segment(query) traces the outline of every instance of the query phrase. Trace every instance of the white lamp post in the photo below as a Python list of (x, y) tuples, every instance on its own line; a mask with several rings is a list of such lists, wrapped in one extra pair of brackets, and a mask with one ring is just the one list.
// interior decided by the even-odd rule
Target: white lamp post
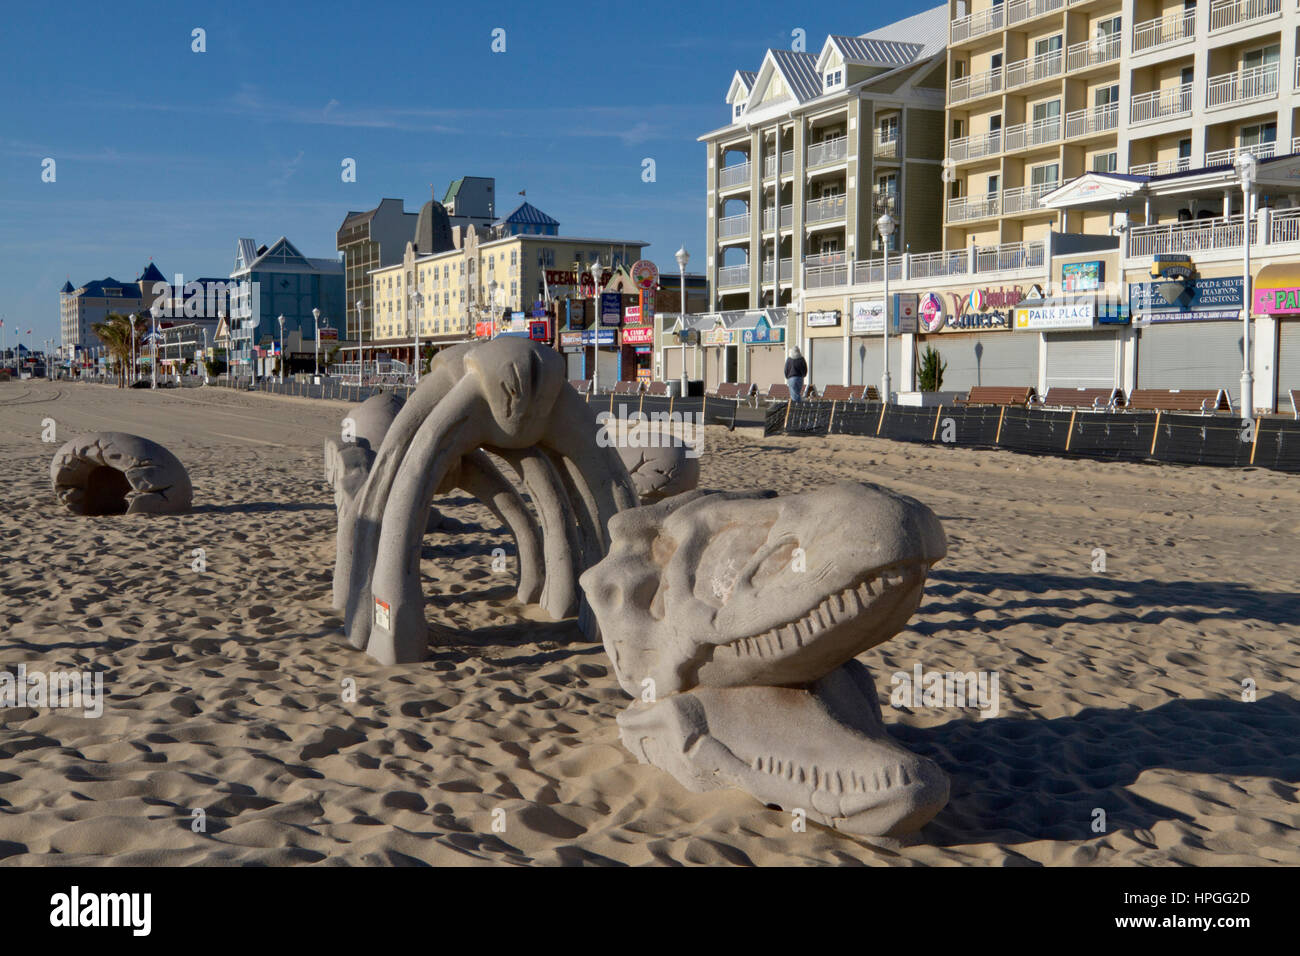
[(159, 357), (158, 352), (158, 335), (157, 322), (159, 311), (158, 307), (155, 303), (150, 309), (152, 324), (150, 338), (152, 345), (151, 376), (151, 389), (157, 389), (157, 369)]
[(876, 225), (882, 238), (883, 270), (884, 321), (882, 331), (882, 340), (884, 349), (881, 400), (887, 405), (891, 395), (891, 381), (889, 357), (889, 327), (891, 316), (889, 293), (888, 259), (889, 239), (895, 228), (895, 223), (888, 213), (884, 213), (878, 219)]
[(130, 380), (129, 384), (133, 384), (135, 379), (136, 351), (135, 339), (136, 335), (135, 330), (137, 317), (135, 313), (129, 314), (129, 320), (131, 331), (131, 359)]
[(1243, 421), (1251, 420), (1254, 412), (1251, 337), (1252, 281), (1250, 260), (1251, 244), (1251, 227), (1254, 220), (1252, 204), (1257, 164), (1256, 156), (1248, 152), (1240, 152), (1236, 158), (1235, 163), (1243, 194), (1243, 367), (1240, 386), (1240, 403)]
[(595, 255), (590, 265), (590, 272), (593, 282), (593, 314), (595, 318), (593, 334), (593, 355), (592, 388), (593, 393), (599, 394), (599, 368), (600, 334), (603, 328), (601, 310), (600, 276), (602, 271), (599, 261), (599, 256)]
[(412, 311), (414, 315), (414, 352), (415, 374), (415, 384), (419, 384), (421, 362), (420, 351), (420, 321), (424, 298), (417, 287), (411, 293)]
[[(675, 254), (676, 261), (679, 266), (680, 294), (680, 315), (683, 331), (685, 331), (686, 300), (685, 279), (685, 270), (691, 256), (683, 244)], [(688, 373), (683, 359), (682, 368), (682, 393), (684, 398), (687, 390)]]
[(357, 313), (358, 329), (358, 385), (363, 384), (364, 361), (363, 357), (364, 339), (364, 327), (363, 322), (364, 304), (363, 300), (358, 299), (355, 304)]
[(204, 381), (205, 385), (209, 384), (207, 363), (208, 361), (208, 330), (205, 326), (202, 330), (204, 339), (203, 351), (201, 357)]
[(314, 375), (319, 375), (319, 324), (320, 312), (319, 308), (313, 308), (312, 312), (314, 320), (315, 326), (314, 355)]
[(284, 381), (285, 361), (284, 338), (284, 327), (285, 317), (281, 313), (278, 318), (280, 333), (279, 350), (280, 378), (279, 378), (281, 385)]

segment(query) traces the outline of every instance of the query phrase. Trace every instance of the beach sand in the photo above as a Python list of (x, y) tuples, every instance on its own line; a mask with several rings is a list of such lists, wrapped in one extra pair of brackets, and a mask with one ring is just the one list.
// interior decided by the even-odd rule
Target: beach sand
[[(217, 390), (125, 391), (83, 384), (0, 383), (0, 669), (102, 669), (107, 703), (98, 720), (30, 707), (0, 710), (0, 861), (4, 864), (415, 864), (1231, 864), (1300, 863), (1300, 599), (1296, 583), (1300, 477), (1269, 472), (1085, 462), (847, 437), (791, 438), (707, 429), (702, 488), (803, 490), (841, 479), (871, 480), (922, 499), (942, 517), (950, 544), (907, 631), (862, 656), (887, 702), (894, 671), (995, 671), (1000, 681), (1000, 712), (885, 705), (885, 722), (904, 745), (937, 761), (952, 778), (951, 802), (909, 847), (882, 847), (809, 824), (805, 832), (740, 791), (693, 794), (621, 748), (614, 718), (627, 701), (600, 646), (512, 601), (512, 575), (492, 572), (492, 550), (511, 543), (484, 508), (461, 496), (438, 504), (470, 532), (426, 538), (424, 567), (434, 645), (424, 664), (380, 667), (347, 644), (330, 601), (335, 525), (332, 493), (322, 480), (322, 439), (337, 432), (346, 405)], [(56, 507), (48, 465), (61, 442), (90, 429), (132, 431), (164, 444), (186, 464), (194, 484), (195, 512), (181, 517), (76, 517)], [(42, 443), (42, 420), (57, 424), (57, 442)], [(1106, 572), (1093, 572), (1095, 548), (1105, 549)]]

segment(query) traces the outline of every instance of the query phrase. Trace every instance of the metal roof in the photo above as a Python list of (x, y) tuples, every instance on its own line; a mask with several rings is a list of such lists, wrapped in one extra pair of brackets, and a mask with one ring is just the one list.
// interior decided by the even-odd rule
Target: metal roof
[(822, 78), (816, 69), (817, 57), (811, 53), (769, 49), (768, 53), (785, 79), (792, 93), (800, 103), (821, 95), (822, 90)]
[(498, 221), (509, 223), (536, 225), (559, 225), (559, 221), (546, 214), (531, 204), (525, 201), (503, 219)]
[(918, 43), (874, 39), (863, 37), (833, 35), (828, 38), (838, 49), (846, 61), (856, 63), (891, 67), (905, 65), (917, 59), (924, 49), (924, 44)]

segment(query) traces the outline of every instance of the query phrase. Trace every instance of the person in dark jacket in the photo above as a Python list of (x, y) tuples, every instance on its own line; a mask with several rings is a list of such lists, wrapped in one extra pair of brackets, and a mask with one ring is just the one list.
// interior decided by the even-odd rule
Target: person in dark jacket
[(784, 374), (790, 393), (792, 402), (801, 402), (805, 381), (807, 374), (807, 364), (798, 347), (794, 347), (785, 363)]

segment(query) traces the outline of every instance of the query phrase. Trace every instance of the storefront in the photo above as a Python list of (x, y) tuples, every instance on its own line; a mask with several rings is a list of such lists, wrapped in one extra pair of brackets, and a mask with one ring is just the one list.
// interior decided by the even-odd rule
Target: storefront
[(1129, 320), (1127, 309), (1121, 303), (1112, 303), (1103, 296), (1078, 296), (1031, 301), (1015, 309), (1015, 326), (1017, 333), (1037, 332), (1042, 334), (1044, 367), (1037, 385), (1043, 394), (1052, 387), (1120, 387), (1122, 380), (1122, 328)]
[(1012, 334), (1013, 318), (1012, 309), (1025, 297), (1025, 290), (1018, 286), (1011, 288), (971, 290), (968, 294), (950, 293), (926, 292), (918, 300), (918, 353), (923, 355), (927, 346), (933, 346), (946, 366), (942, 381), (943, 390), (964, 390), (976, 386), (1033, 386), (1037, 381), (1039, 346), (1038, 336)]
[(809, 384), (822, 391), (827, 385), (843, 384), (844, 342), (842, 324), (844, 320), (842, 311), (838, 309), (820, 309), (807, 312), (805, 319), (809, 353), (806, 357), (809, 368)]
[(770, 385), (784, 382), (784, 366), (786, 358), (785, 343), (785, 326), (774, 326), (766, 315), (760, 315), (752, 327), (741, 330), (741, 343), (746, 353), (746, 379), (756, 385), (761, 393), (765, 393)]
[[(883, 341), (885, 306), (884, 299), (864, 299), (851, 302), (849, 353), (849, 385), (870, 385), (880, 388), (883, 375)], [(902, 333), (908, 332), (915, 333), (917, 329), (913, 313), (911, 325), (900, 325), (897, 314), (891, 326), (889, 346), (891, 382), (896, 390), (903, 387), (902, 371), (905, 346), (910, 348), (911, 339), (904, 339)]]
[(1193, 264), (1184, 257), (1157, 257), (1151, 269), (1156, 281), (1129, 283), (1129, 300), (1137, 336), (1137, 388), (1227, 389), (1236, 409), (1238, 405), (1243, 361), (1241, 314), (1244, 286), (1240, 275), (1216, 277), (1195, 276)]
[[(1300, 264), (1280, 263), (1262, 268), (1255, 280), (1253, 307), (1256, 329), (1256, 405), (1269, 405), (1283, 412), (1293, 412), (1289, 392), (1300, 389)], [(1276, 388), (1273, 402), (1268, 402), (1266, 388), (1269, 383), (1262, 380), (1269, 372), (1270, 366), (1276, 370)], [(1267, 361), (1276, 354), (1276, 363)]]
[(703, 362), (704, 385), (706, 392), (713, 392), (720, 383), (735, 381), (737, 366), (737, 353), (736, 336), (734, 330), (724, 327), (719, 319), (716, 326), (702, 331), (700, 337)]
[(621, 330), (622, 360), (622, 379), (649, 382), (654, 378), (653, 356), (654, 329), (648, 326), (626, 326)]

